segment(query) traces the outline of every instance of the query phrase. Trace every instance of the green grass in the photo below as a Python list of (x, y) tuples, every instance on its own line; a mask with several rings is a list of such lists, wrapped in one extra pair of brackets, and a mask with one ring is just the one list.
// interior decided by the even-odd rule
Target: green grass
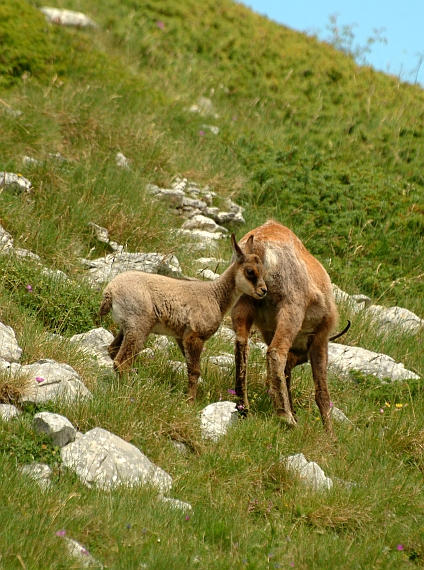
[[(385, 384), (356, 373), (347, 381), (329, 374), (331, 398), (359, 430), (336, 426), (338, 442), (329, 441), (320, 424), (309, 367), (296, 368), (293, 392), (300, 423), (296, 431), (286, 429), (274, 415), (265, 384), (266, 364), (259, 350), (251, 350), (249, 390), (252, 412), (216, 444), (202, 440), (197, 414), (207, 403), (231, 397), (235, 371), (222, 372), (207, 364), (207, 356), (233, 351), (232, 345), (216, 337), (207, 342), (196, 410), (186, 404), (187, 375), (174, 373), (167, 360), (183, 360), (176, 346), (168, 357), (139, 360), (136, 374), (124, 383), (100, 373), (94, 364), (67, 342), (67, 338), (100, 325), (98, 314), (101, 292), (88, 287), (80, 258), (97, 258), (108, 250), (94, 238), (90, 221), (109, 229), (110, 237), (131, 251), (175, 253), (186, 275), (194, 275), (196, 254), (170, 230), (181, 226), (181, 220), (144, 190), (149, 182), (168, 188), (176, 174), (212, 188), (223, 198), (229, 196), (245, 207), (246, 227), (232, 228), (239, 236), (272, 217), (293, 229), (325, 266), (334, 282), (349, 293), (365, 293), (381, 305), (401, 305), (423, 316), (423, 245), (424, 181), (422, 173), (424, 121), (422, 89), (361, 66), (331, 46), (275, 24), (230, 1), (206, 2), (159, 0), (152, 2), (77, 0), (52, 4), (86, 12), (100, 25), (93, 30), (67, 29), (45, 23), (34, 2), (6, 0), (0, 8), (0, 130), (0, 170), (20, 173), (32, 180), (33, 190), (28, 196), (0, 192), (0, 223), (13, 236), (15, 245), (39, 254), (42, 265), (65, 271), (70, 279), (64, 283), (43, 275), (38, 262), (0, 256), (0, 320), (14, 328), (23, 351), (22, 364), (48, 357), (74, 366), (95, 397), (86, 403), (26, 407), (20, 419), (1, 424), (0, 568), (76, 568), (65, 556), (59, 529), (83, 543), (106, 568), (254, 568), (383, 568), (424, 565), (424, 502), (422, 497), (424, 436), (422, 380)], [(136, 445), (174, 478), (172, 496), (193, 504), (189, 517), (160, 503), (151, 489), (121, 489), (106, 493), (86, 488), (60, 465), (57, 449), (31, 431), (32, 414), (44, 409), (66, 415), (81, 432), (100, 425)], [(343, 342), (388, 354), (423, 377), (422, 335), (383, 334), (361, 314), (353, 316), (341, 305), (340, 324), (350, 317), (353, 324)], [(280, 457), (299, 452), (318, 463), (336, 483), (331, 493), (311, 493), (285, 471)], [(53, 469), (53, 486), (44, 494), (16, 468), (33, 460), (47, 462)], [(0, 374), (0, 397), (14, 402), (26, 379)], [(204, 117), (186, 111), (201, 95), (211, 98), (217, 116)], [(119, 150), (132, 162), (130, 171), (117, 168), (114, 157)], [(182, 457), (171, 440), (185, 442), (191, 452)], [(229, 245), (221, 244), (215, 256), (230, 259)], [(40, 164), (23, 166), (24, 155), (36, 158)], [(221, 128), (217, 137), (203, 127), (204, 123)], [(68, 160), (62, 162), (51, 156), (59, 152)], [(112, 321), (102, 323), (113, 332)]]

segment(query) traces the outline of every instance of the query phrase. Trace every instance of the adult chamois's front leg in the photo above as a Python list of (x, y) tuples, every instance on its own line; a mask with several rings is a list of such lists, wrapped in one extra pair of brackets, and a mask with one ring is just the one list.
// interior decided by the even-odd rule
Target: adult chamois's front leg
[(249, 350), (248, 342), (249, 334), (253, 322), (254, 314), (254, 305), (251, 299), (244, 295), (233, 308), (231, 314), (232, 322), (232, 326), (236, 336), (235, 345), (235, 362), (236, 370), (235, 389), (238, 400), (238, 408), (243, 415), (247, 415), (249, 409), (249, 405), (247, 391), (247, 373)]
[[(288, 361), (289, 351), (297, 334), (301, 327), (301, 314), (295, 310), (291, 311), (289, 306), (288, 308), (279, 309), (277, 316), (277, 326), (272, 340), (269, 345), (266, 356), (267, 364), (267, 377), (272, 400), (277, 413), (280, 416), (291, 426), (295, 426), (296, 424), (290, 390), (291, 368), (286, 366)], [(288, 378), (286, 378), (286, 372), (288, 372)]]
[(200, 366), (201, 358), (204, 342), (196, 333), (190, 332), (184, 336), (181, 344), (178, 342), (186, 359), (188, 375), (188, 402), (194, 404), (196, 399), (198, 381), (201, 371)]

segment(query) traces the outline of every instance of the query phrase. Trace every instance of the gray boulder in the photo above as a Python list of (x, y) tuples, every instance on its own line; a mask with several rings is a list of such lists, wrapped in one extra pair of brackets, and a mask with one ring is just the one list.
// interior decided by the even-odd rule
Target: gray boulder
[(36, 414), (35, 415), (33, 421), (34, 430), (38, 433), (46, 433), (52, 440), (53, 444), (61, 448), (75, 440), (76, 434), (76, 430), (67, 418), (58, 414), (47, 412), (41, 412)]
[(61, 449), (61, 455), (63, 463), (77, 474), (83, 483), (89, 486), (95, 485), (102, 489), (111, 489), (123, 485), (129, 486), (142, 485), (150, 485), (158, 488), (161, 493), (169, 492), (172, 485), (172, 478), (159, 467), (155, 465), (135, 446), (101, 428), (94, 428), (73, 442)]

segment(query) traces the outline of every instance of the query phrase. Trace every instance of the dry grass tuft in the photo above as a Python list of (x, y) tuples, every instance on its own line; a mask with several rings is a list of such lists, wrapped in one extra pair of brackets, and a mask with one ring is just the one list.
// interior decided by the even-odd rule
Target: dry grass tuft
[(340, 531), (349, 530), (357, 530), (372, 521), (372, 519), (369, 508), (362, 508), (351, 505), (347, 506), (339, 505), (323, 505), (317, 509), (308, 513), (306, 517), (307, 522), (312, 526), (323, 529), (330, 528)]
[(13, 375), (9, 372), (0, 373), (0, 403), (17, 405), (21, 400), (22, 396), (28, 392), (30, 385), (28, 377), (22, 374), (17, 374)]

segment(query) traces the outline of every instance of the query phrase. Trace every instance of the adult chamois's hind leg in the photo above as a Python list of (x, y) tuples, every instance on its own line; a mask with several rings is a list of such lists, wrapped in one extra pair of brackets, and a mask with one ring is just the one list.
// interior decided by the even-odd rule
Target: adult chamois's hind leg
[(243, 296), (234, 307), (231, 312), (232, 326), (236, 336), (235, 345), (235, 362), (236, 370), (235, 389), (238, 400), (238, 408), (242, 415), (247, 415), (249, 408), (249, 404), (247, 390), (247, 374), (249, 350), (248, 341), (249, 333), (253, 323), (254, 315), (254, 305), (251, 299), (247, 296)]
[(315, 333), (309, 350), (309, 358), (311, 365), (313, 378), (315, 386), (315, 399), (321, 415), (322, 421), (327, 432), (333, 435), (333, 429), (331, 415), (330, 398), (327, 379), (328, 353), (328, 329), (323, 327), (322, 330)]
[[(271, 395), (277, 414), (283, 418), (289, 426), (295, 426), (297, 422), (294, 413), (290, 391), (291, 371), (287, 368), (287, 364), (289, 357), (289, 351), (298, 332), (301, 328), (302, 322), (302, 314), (294, 307), (285, 307), (278, 312), (276, 329), (267, 351), (267, 376)], [(285, 375), (289, 370), (288, 381)]]

